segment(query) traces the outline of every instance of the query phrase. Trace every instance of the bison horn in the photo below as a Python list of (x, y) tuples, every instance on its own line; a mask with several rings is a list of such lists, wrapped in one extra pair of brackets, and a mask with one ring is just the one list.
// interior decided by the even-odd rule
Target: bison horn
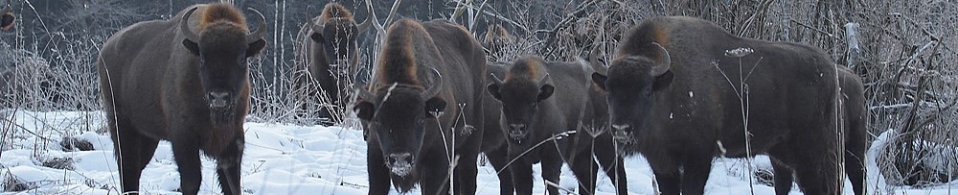
[(499, 78), (493, 73), (490, 73), (490, 77), (492, 78), (494, 83), (497, 85), (502, 85), (503, 81)]
[(656, 46), (661, 52), (661, 58), (662, 58), (659, 64), (658, 65), (653, 67), (651, 72), (649, 73), (653, 76), (659, 76), (667, 72), (670, 68), (671, 62), (671, 58), (669, 52), (664, 47), (657, 43), (653, 42), (651, 43)]
[(197, 10), (198, 7), (194, 7), (187, 11), (186, 13), (181, 20), (181, 24), (180, 28), (182, 33), (186, 38), (188, 40), (195, 43), (200, 39), (199, 35), (192, 31), (189, 27), (189, 19), (192, 13)]
[(308, 18), (307, 21), (309, 21), (311, 30), (315, 33), (319, 33), (321, 36), (325, 25), (323, 24), (316, 24), (314, 21), (313, 17), (310, 16), (310, 14), (309, 7), (307, 7), (306, 13)]
[(359, 33), (364, 32), (370, 27), (372, 23), (373, 11), (374, 11), (370, 5), (367, 5), (367, 10), (368, 10), (366, 19), (363, 22), (359, 23), (357, 28)]
[(438, 70), (434, 68), (432, 68), (432, 72), (435, 76), (435, 83), (427, 89), (423, 91), (420, 95), (422, 99), (426, 100), (431, 98), (435, 96), (439, 91), (442, 87), (443, 82), (442, 77)]
[(375, 97), (375, 94), (366, 89), (367, 85), (363, 82), (359, 81), (358, 76), (354, 81), (352, 85), (353, 90), (355, 90), (358, 92), (358, 96), (364, 100), (368, 101), (372, 101)]
[(547, 84), (550, 78), (550, 74), (547, 73), (542, 79), (539, 80), (537, 84), (538, 88), (540, 88), (544, 86), (546, 84)]
[(3, 14), (12, 12), (11, 1), (9, 0), (7, 2), (6, 8), (1, 11), (0, 10), (0, 14)]
[(598, 72), (601, 74), (606, 74), (609, 68), (605, 66), (598, 60), (598, 56), (600, 52), (600, 47), (597, 43), (595, 46), (594, 44), (592, 51), (590, 52), (589, 61), (594, 71)]
[(265, 36), (266, 30), (266, 22), (265, 18), (262, 13), (261, 13), (255, 9), (251, 8), (247, 9), (255, 13), (259, 20), (259, 24), (255, 32), (250, 32), (250, 33), (246, 38), (247, 44), (250, 44), (257, 41), (261, 39)]

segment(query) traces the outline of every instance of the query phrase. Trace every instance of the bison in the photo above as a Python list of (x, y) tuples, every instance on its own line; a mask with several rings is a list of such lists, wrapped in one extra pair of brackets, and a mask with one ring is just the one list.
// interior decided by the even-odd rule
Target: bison
[[(852, 185), (855, 194), (860, 195), (865, 194), (865, 188), (864, 184), (865, 170), (864, 166), (865, 158), (865, 153), (868, 147), (867, 140), (867, 130), (868, 118), (864, 96), (864, 86), (860, 77), (844, 66), (839, 66), (838, 72), (840, 77), (838, 81), (841, 88), (841, 97), (843, 101), (842, 119), (845, 138), (844, 168)], [(774, 179), (774, 185), (776, 194), (788, 194), (792, 187), (793, 173), (785, 164), (773, 163)]]
[(168, 140), (172, 145), (173, 153), (181, 179), (180, 190), (185, 194), (197, 194), (201, 181), (200, 150), (218, 162), (216, 171), (222, 192), (226, 194), (241, 194), (240, 168), (244, 145), (244, 121), (250, 101), (250, 85), (247, 59), (260, 53), (265, 46), (265, 19), (258, 11), (252, 10), (259, 20), (259, 25), (255, 32), (249, 32), (245, 18), (241, 12), (229, 4), (215, 3), (195, 5), (187, 8), (169, 20), (144, 21), (123, 29), (109, 38), (102, 48), (98, 61), (100, 84), (111, 136), (114, 143), (117, 163), (120, 168), (123, 192), (137, 193), (140, 173), (149, 162), (160, 140)]
[(842, 137), (839, 133), (839, 75), (833, 61), (818, 48), (795, 43), (762, 41), (737, 37), (708, 21), (686, 17), (655, 17), (644, 21), (632, 29), (618, 48), (609, 68), (592, 74), (592, 79), (595, 84), (608, 93), (609, 111), (615, 139), (624, 151), (630, 154), (642, 154), (648, 161), (663, 194), (703, 194), (713, 156), (742, 157), (758, 154), (768, 154), (779, 168), (787, 168), (794, 171), (801, 189), (808, 194), (837, 194), (841, 175), (840, 164)]
[[(514, 189), (511, 174), (506, 167), (509, 161), (505, 135), (499, 125), (501, 114), (502, 104), (496, 100), (490, 93), (484, 93), (482, 98), (485, 105), (483, 107), (484, 123), (483, 138), (481, 145), (481, 150), (486, 156), (493, 167), (497, 172), (500, 183), (500, 194), (514, 194)], [(508, 68), (510, 64), (505, 62), (491, 61), (487, 61), (487, 73), (501, 77), (505, 77)], [(485, 83), (494, 83), (493, 77), (486, 77)]]
[(297, 54), (297, 64), (295, 68), (294, 89), (298, 90), (301, 111), (297, 113), (299, 118), (305, 118), (310, 109), (310, 105), (314, 105), (324, 101), (328, 103), (319, 107), (319, 111), (316, 117), (321, 119), (320, 124), (328, 126), (341, 122), (345, 103), (349, 99), (346, 93), (347, 89), (347, 79), (355, 77), (359, 71), (357, 37), (368, 29), (371, 23), (370, 19), (372, 15), (370, 10), (365, 21), (357, 25), (353, 18), (353, 14), (343, 6), (337, 3), (329, 3), (324, 8), (320, 16), (310, 19), (308, 23), (304, 25), (297, 38), (300, 43)]
[[(485, 55), (477, 40), (463, 27), (443, 20), (420, 22), (409, 19), (402, 19), (389, 26), (376, 67), (377, 73), (367, 90), (357, 85), (357, 93), (362, 99), (355, 107), (358, 117), (364, 122), (369, 135), (367, 143), (367, 162), (370, 181), (370, 194), (387, 194), (390, 189), (390, 181), (399, 192), (408, 192), (416, 183), (420, 184), (423, 194), (448, 193), (448, 183), (454, 183), (453, 189), (459, 194), (475, 194), (477, 169), (476, 163), (483, 134), (483, 102), (481, 97), (484, 92)], [(454, 166), (454, 177), (449, 176), (450, 166)]]
[(10, 0), (7, 1), (7, 6), (2, 10), (0, 10), (0, 30), (8, 30), (12, 29), (15, 23), (15, 16), (13, 13)]
[[(549, 182), (558, 183), (559, 175), (563, 161), (567, 162), (580, 182), (579, 194), (592, 194), (595, 190), (597, 167), (592, 155), (594, 155), (614, 184), (626, 181), (624, 166), (616, 166), (622, 164), (622, 158), (616, 155), (611, 135), (600, 130), (608, 127), (607, 105), (601, 93), (593, 89), (588, 75), (594, 71), (586, 63), (574, 62), (547, 62), (537, 56), (527, 56), (516, 61), (509, 70), (504, 80), (500, 80), (496, 75), (490, 75), (494, 82), (487, 86), (488, 92), (502, 104), (502, 118), (498, 124), (507, 136), (508, 159), (516, 159), (514, 163), (508, 165), (517, 194), (531, 194), (533, 185), (532, 164), (542, 162), (542, 177)], [(620, 194), (627, 194), (627, 185), (617, 185)], [(563, 133), (572, 130), (576, 133), (570, 138), (561, 138)], [(558, 194), (558, 188), (549, 184), (548, 191), (552, 194)]]

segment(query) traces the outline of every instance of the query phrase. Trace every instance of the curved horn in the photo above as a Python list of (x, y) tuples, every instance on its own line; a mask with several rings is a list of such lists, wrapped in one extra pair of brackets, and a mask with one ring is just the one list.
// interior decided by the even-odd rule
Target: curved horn
[(435, 76), (436, 82), (431, 86), (427, 89), (423, 91), (420, 95), (422, 99), (427, 100), (435, 96), (439, 91), (442, 87), (443, 82), (442, 77), (442, 76), (437, 69), (433, 68), (432, 67), (432, 72)]
[(498, 85), (502, 85), (503, 81), (499, 78), (493, 73), (490, 73), (490, 76), (495, 84)]
[(593, 48), (590, 52), (589, 56), (589, 60), (590, 64), (594, 70), (595, 71), (600, 73), (601, 74), (607, 74), (608, 69), (609, 68), (605, 66), (598, 60), (598, 56), (601, 51), (600, 50), (601, 47), (597, 44), (593, 44)]
[(257, 41), (261, 39), (265, 36), (266, 30), (266, 22), (265, 18), (262, 13), (261, 13), (255, 9), (251, 8), (247, 9), (255, 13), (259, 20), (259, 24), (255, 32), (250, 32), (250, 33), (246, 38), (247, 44), (250, 44)]
[(357, 28), (359, 33), (365, 32), (371, 25), (372, 24), (373, 10), (371, 5), (367, 5), (367, 10), (368, 10), (366, 19), (362, 22), (357, 25), (358, 26)]
[(671, 61), (670, 55), (666, 48), (655, 42), (652, 42), (653, 46), (654, 45), (660, 50), (661, 54), (661, 58), (662, 58), (659, 64), (653, 67), (652, 71), (649, 73), (653, 76), (659, 76), (665, 73), (670, 69)]
[(351, 86), (352, 89), (357, 91), (358, 92), (358, 96), (364, 100), (369, 101), (373, 101), (375, 97), (375, 94), (366, 89), (366, 84), (365, 82), (361, 82), (357, 76), (354, 80), (353, 84)]
[(192, 13), (197, 10), (198, 7), (194, 7), (187, 11), (186, 13), (181, 20), (181, 24), (180, 28), (181, 32), (186, 38), (186, 39), (195, 43), (200, 39), (200, 36), (194, 32), (190, 30), (188, 23), (189, 23), (189, 19)]
[(0, 14), (3, 14), (12, 12), (12, 10), (11, 1), (9, 0), (7, 2), (6, 8), (1, 11), (0, 10)]
[(321, 36), (325, 25), (323, 24), (317, 24), (314, 20), (315, 17), (312, 17), (309, 12), (310, 6), (308, 6), (307, 9), (306, 13), (308, 18), (307, 21), (308, 21), (310, 25), (310, 29), (315, 33), (319, 33)]
[(546, 84), (547, 84), (550, 78), (550, 74), (547, 73), (542, 79), (539, 80), (537, 84), (538, 88), (540, 88)]

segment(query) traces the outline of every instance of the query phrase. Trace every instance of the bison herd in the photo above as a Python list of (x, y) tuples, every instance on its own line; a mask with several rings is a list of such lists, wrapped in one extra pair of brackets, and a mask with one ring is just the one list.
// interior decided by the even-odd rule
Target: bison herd
[[(479, 155), (483, 152), (498, 172), (501, 194), (531, 194), (534, 185), (532, 164), (541, 163), (545, 187), (550, 194), (558, 194), (559, 172), (566, 163), (579, 181), (579, 194), (593, 194), (599, 171), (609, 176), (619, 194), (627, 194), (624, 156), (641, 155), (648, 160), (661, 194), (703, 194), (714, 157), (747, 157), (765, 153), (772, 159), (776, 194), (788, 194), (794, 180), (805, 194), (840, 194), (846, 174), (856, 195), (864, 194), (865, 127), (868, 122), (860, 77), (834, 62), (818, 48), (794, 43), (764, 41), (738, 37), (707, 21), (688, 17), (655, 17), (644, 20), (625, 34), (607, 64), (594, 60), (598, 54), (594, 49), (588, 61), (556, 62), (529, 55), (508, 63), (487, 60), (486, 50), (465, 27), (444, 20), (422, 21), (402, 19), (389, 24), (368, 81), (344, 81), (359, 72), (357, 36), (371, 28), (372, 16), (357, 23), (349, 10), (333, 2), (303, 26), (298, 38), (303, 50), (297, 58), (305, 60), (295, 86), (316, 89), (300, 99), (330, 96), (334, 107), (349, 107), (360, 120), (366, 133), (369, 194), (386, 194), (393, 190), (405, 193), (418, 186), (424, 194), (475, 194)], [(149, 163), (159, 140), (170, 140), (181, 180), (179, 189), (185, 194), (197, 194), (201, 181), (200, 153), (217, 161), (216, 171), (223, 194), (242, 194), (240, 166), (244, 148), (244, 121), (249, 109), (251, 87), (247, 60), (264, 52), (267, 23), (261, 13), (251, 8), (247, 14), (227, 3), (191, 5), (168, 20), (142, 21), (118, 31), (103, 44), (97, 62), (101, 94), (120, 172), (123, 192), (138, 193), (141, 170)], [(330, 105), (319, 108), (301, 106), (303, 117), (331, 118)], [(7, 30), (15, 24), (9, 5), (0, 12), (0, 29)], [(510, 44), (508, 38), (497, 38), (486, 47), (501, 47)], [(246, 14), (255, 18), (256, 28), (250, 29)], [(328, 125), (340, 123), (342, 118), (323, 122)], [(495, 34), (509, 34), (499, 27)]]

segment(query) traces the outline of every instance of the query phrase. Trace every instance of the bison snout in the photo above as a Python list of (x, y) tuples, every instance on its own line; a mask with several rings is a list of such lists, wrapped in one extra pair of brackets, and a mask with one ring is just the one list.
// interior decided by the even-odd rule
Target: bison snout
[(393, 153), (388, 155), (387, 162), (388, 167), (390, 168), (392, 173), (399, 176), (405, 176), (409, 175), (412, 171), (413, 165), (413, 158), (411, 153)]
[(517, 140), (526, 138), (526, 137), (528, 133), (526, 126), (527, 128), (527, 126), (523, 124), (509, 124), (509, 137)]
[(622, 131), (626, 131), (627, 129), (631, 127), (631, 125), (627, 124), (613, 124), (612, 126), (614, 130), (618, 132)]
[(211, 108), (224, 108), (228, 106), (231, 98), (229, 93), (225, 92), (210, 92), (208, 95), (208, 100)]

